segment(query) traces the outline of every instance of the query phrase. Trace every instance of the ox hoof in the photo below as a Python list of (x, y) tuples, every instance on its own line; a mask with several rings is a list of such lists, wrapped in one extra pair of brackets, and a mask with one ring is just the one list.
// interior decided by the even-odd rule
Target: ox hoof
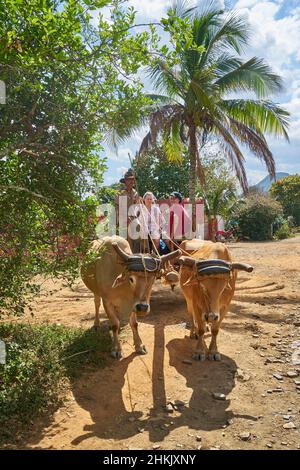
[(112, 350), (111, 352), (111, 356), (116, 359), (118, 359), (122, 358), (122, 351), (118, 350)]
[(208, 360), (214, 361), (213, 360), (217, 361), (221, 361), (221, 355), (217, 352), (215, 353), (209, 353), (208, 356)]
[(99, 331), (100, 329), (100, 325), (93, 325), (93, 330), (95, 331)]
[(143, 355), (147, 354), (147, 350), (145, 346), (143, 345), (140, 346), (140, 347), (136, 349), (136, 352), (141, 355)]
[(194, 360), (203, 361), (205, 361), (206, 357), (206, 354), (201, 352), (202, 353), (196, 352), (194, 352), (192, 357)]

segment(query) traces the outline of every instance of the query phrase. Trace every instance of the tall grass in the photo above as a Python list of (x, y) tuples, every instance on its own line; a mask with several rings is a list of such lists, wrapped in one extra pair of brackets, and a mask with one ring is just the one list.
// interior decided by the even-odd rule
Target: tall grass
[(0, 441), (1, 445), (11, 442), (14, 438), (16, 429), (23, 429), (38, 416), (53, 412), (61, 403), (73, 379), (81, 373), (83, 366), (92, 365), (103, 367), (105, 360), (105, 352), (109, 350), (111, 342), (109, 332), (97, 332), (49, 324), (33, 326), (28, 324), (6, 323), (0, 323), (0, 339), (5, 342), (7, 354), (5, 366), (0, 364)]

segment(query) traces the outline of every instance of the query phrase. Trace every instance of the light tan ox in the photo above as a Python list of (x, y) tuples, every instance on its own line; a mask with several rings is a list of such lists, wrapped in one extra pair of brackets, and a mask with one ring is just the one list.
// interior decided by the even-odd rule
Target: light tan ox
[[(190, 317), (192, 325), (191, 330), (191, 338), (197, 338), (198, 340), (193, 356), (194, 359), (204, 361), (206, 357), (210, 360), (222, 360), (217, 345), (217, 337), (221, 323), (228, 311), (230, 303), (233, 298), (238, 269), (252, 273), (253, 267), (243, 263), (237, 263), (233, 262), (228, 248), (223, 243), (216, 243), (194, 239), (182, 242), (180, 247), (183, 252), (187, 252), (191, 256), (181, 256), (177, 261), (181, 265), (180, 272), (180, 284), (187, 303), (187, 310)], [(207, 324), (210, 324), (211, 334), (211, 342), (208, 349), (204, 340)]]
[(120, 328), (120, 321), (129, 321), (133, 334), (134, 343), (136, 352), (143, 354), (147, 352), (138, 333), (137, 316), (143, 316), (150, 312), (150, 296), (153, 284), (157, 276), (167, 265), (170, 259), (174, 259), (181, 254), (180, 250), (163, 256), (159, 260), (149, 255), (133, 255), (129, 243), (123, 237), (113, 236), (93, 241), (81, 270), (82, 279), (87, 288), (93, 292), (95, 305), (95, 319), (94, 326), (96, 330), (100, 324), (99, 311), (102, 298), (104, 309), (112, 325), (113, 337), (113, 344), (111, 355), (116, 358), (122, 357), (122, 351), (118, 336)]

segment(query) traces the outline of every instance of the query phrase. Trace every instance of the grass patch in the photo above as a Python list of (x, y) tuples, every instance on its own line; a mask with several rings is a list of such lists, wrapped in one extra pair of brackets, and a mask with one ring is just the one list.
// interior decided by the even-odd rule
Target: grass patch
[(39, 325), (0, 323), (0, 339), (6, 343), (6, 365), (0, 364), (0, 445), (11, 443), (17, 429), (23, 430), (35, 418), (44, 414), (51, 413), (60, 405), (73, 379), (80, 374), (84, 366), (93, 365), (103, 367), (105, 360), (105, 352), (109, 350), (111, 342), (110, 336), (108, 331), (95, 332), (91, 330), (84, 330), (55, 325)]

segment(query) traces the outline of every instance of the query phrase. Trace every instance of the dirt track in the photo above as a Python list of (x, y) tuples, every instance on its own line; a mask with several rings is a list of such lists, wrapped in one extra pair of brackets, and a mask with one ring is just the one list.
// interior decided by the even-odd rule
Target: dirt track
[[(41, 420), (33, 429), (25, 448), (74, 449), (153, 449), (197, 449), (201, 445), (203, 449), (219, 448), (224, 449), (300, 449), (300, 365), (291, 364), (292, 343), (300, 338), (299, 270), (300, 262), (300, 238), (285, 241), (266, 243), (237, 243), (230, 246), (235, 259), (253, 264), (255, 271), (251, 274), (240, 273), (235, 297), (219, 335), (219, 349), (222, 355), (222, 362), (202, 362), (183, 363), (183, 359), (190, 359), (194, 345), (185, 328), (185, 303), (179, 289), (174, 293), (157, 283), (152, 298), (151, 313), (140, 325), (140, 334), (149, 351), (147, 356), (134, 355), (130, 328), (126, 327), (122, 335), (125, 357), (120, 361), (109, 359), (106, 369), (87, 370), (76, 383), (65, 405), (55, 413), (52, 422)], [(94, 309), (92, 296), (80, 282), (74, 292), (66, 288), (49, 297), (42, 297), (35, 309), (35, 322), (47, 321), (88, 328), (92, 326)], [(164, 404), (180, 400), (186, 404), (171, 413), (165, 413)], [(216, 400), (212, 395), (215, 391), (227, 395), (224, 401)], [(298, 377), (287, 377), (286, 372), (298, 370)], [(296, 429), (284, 429), (283, 425), (293, 422)], [(281, 374), (282, 380), (273, 377), (274, 373)]]

